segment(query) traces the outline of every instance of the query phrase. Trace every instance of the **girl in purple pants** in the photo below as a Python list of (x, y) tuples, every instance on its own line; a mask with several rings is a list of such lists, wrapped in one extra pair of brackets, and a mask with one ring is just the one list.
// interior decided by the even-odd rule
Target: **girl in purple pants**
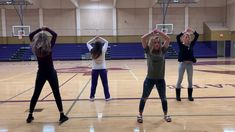
[[(87, 46), (89, 51), (90, 51), (92, 59), (92, 77), (91, 82), (92, 80), (91, 86), (90, 101), (94, 101), (95, 97), (96, 90), (98, 78), (99, 76), (100, 75), (104, 90), (105, 100), (107, 101), (111, 100), (108, 83), (107, 74), (105, 58), (105, 54), (107, 50), (108, 45), (108, 41), (101, 37), (98, 37), (98, 36), (94, 38), (87, 42)], [(90, 45), (93, 43), (93, 46)]]

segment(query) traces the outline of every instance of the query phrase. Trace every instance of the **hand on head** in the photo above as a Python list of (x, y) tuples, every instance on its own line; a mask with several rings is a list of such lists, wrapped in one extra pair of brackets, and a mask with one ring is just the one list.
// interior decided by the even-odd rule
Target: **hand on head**
[(99, 38), (98, 34), (96, 37), (95, 35), (95, 40), (98, 40)]
[(153, 35), (155, 35), (159, 34), (160, 30), (156, 29), (153, 30)]
[(189, 27), (185, 29), (185, 32), (191, 33), (195, 31), (191, 28)]
[(41, 29), (41, 30), (45, 31), (47, 27), (46, 26), (42, 26)]
[(188, 32), (190, 32), (193, 31), (189, 28), (188, 27), (186, 31)]

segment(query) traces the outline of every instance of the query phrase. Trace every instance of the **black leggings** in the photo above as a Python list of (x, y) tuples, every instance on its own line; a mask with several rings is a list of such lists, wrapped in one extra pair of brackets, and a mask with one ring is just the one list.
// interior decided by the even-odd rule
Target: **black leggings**
[(63, 110), (62, 102), (60, 94), (58, 80), (57, 73), (55, 69), (50, 70), (52, 71), (46, 71), (48, 72), (38, 70), (36, 79), (35, 83), (35, 87), (33, 95), (31, 99), (30, 106), (30, 113), (33, 113), (35, 107), (38, 100), (39, 96), (46, 81), (47, 79), (49, 83), (53, 92), (54, 97), (56, 101), (57, 106), (59, 111), (62, 112)]
[(161, 100), (162, 106), (162, 107), (164, 114), (166, 114), (168, 109), (167, 105), (166, 92), (166, 87), (165, 80), (163, 79), (152, 79), (146, 78), (143, 85), (143, 93), (141, 99), (140, 98), (139, 111), (141, 113), (143, 113), (145, 105), (146, 102), (154, 86), (155, 85), (156, 85), (158, 92), (159, 95)]

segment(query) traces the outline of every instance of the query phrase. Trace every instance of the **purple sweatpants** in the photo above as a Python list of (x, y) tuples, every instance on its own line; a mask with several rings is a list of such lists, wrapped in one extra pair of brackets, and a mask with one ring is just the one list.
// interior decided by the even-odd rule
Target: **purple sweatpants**
[(94, 98), (95, 96), (97, 84), (99, 75), (100, 75), (102, 83), (104, 90), (105, 99), (110, 98), (109, 88), (108, 86), (107, 71), (106, 69), (93, 69), (92, 72), (92, 78), (91, 82), (92, 80), (91, 89), (90, 98)]

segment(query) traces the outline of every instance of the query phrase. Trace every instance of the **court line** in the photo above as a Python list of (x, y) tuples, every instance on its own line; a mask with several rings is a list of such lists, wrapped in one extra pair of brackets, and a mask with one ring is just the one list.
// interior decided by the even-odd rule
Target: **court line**
[[(59, 89), (65, 84), (75, 77), (76, 76), (79, 74), (77, 73), (63, 83), (59, 86)], [(43, 98), (40, 100), (44, 100), (54, 92), (51, 92), (48, 94)]]
[[(210, 69), (210, 70), (214, 69), (215, 70), (223, 70), (224, 71), (228, 69), (224, 68), (220, 65), (221, 66), (215, 65), (194, 65), (195, 67), (198, 66), (203, 66)], [(201, 70), (201, 68), (197, 69), (200, 70)], [(230, 64), (229, 66), (231, 66)], [(196, 69), (195, 68), (195, 70), (196, 70)]]
[[(59, 86), (60, 89), (61, 87), (62, 86), (72, 79), (73, 78), (79, 74), (80, 73), (76, 73), (75, 75), (68, 80), (64, 82), (64, 83)], [(53, 93), (54, 92), (51, 92), (42, 99), (40, 100), (43, 100)], [(92, 64), (90, 62), (87, 67), (88, 67)]]
[(14, 75), (16, 76), (12, 76), (8, 78), (2, 79), (0, 81), (1, 82), (13, 79), (17, 77), (19, 77), (25, 75), (34, 73), (36, 71), (32, 71), (30, 72), (25, 73)]
[(29, 91), (35, 87), (32, 87), (22, 92), (15, 95), (16, 96), (11, 97), (4, 101), (0, 101), (0, 105), (1, 104), (8, 102), (13, 99), (20, 95), (25, 93)]
[(76, 103), (78, 100), (79, 102), (79, 98), (89, 83), (90, 83), (91, 79), (92, 78), (90, 78), (85, 85), (82, 90), (76, 98), (66, 113), (67, 116), (69, 114)]
[[(200, 99), (198, 100), (205, 99), (235, 99), (235, 96), (211, 96), (207, 97), (194, 97), (194, 99)], [(85, 85), (83, 89), (79, 95), (78, 95), (76, 99), (64, 99), (61, 101), (76, 101), (74, 102), (79, 101), (89, 101), (89, 99), (79, 99), (79, 98), (81, 95), (83, 91), (84, 91), (90, 80), (85, 84)], [(11, 100), (7, 101), (0, 101), (0, 103), (15, 103), (30, 102), (30, 100)], [(112, 101), (113, 100), (138, 100), (141, 98), (112, 98), (111, 103)], [(51, 99), (49, 100), (40, 100), (37, 102), (53, 102), (56, 100)], [(104, 101), (104, 99), (102, 98), (96, 98), (95, 101)], [(170, 97), (166, 99), (174, 100), (177, 98), (174, 97)], [(151, 100), (154, 99), (159, 99), (160, 101), (160, 98), (147, 98)], [(183, 97), (180, 99), (187, 99), (187, 97)]]
[[(0, 104), (2, 104), (6, 102), (8, 102), (13, 99), (20, 95), (21, 95), (29, 91), (35, 87), (35, 86), (32, 87), (23, 91), (22, 92), (17, 94), (12, 97), (9, 98), (4, 101), (0, 101)], [(58, 76), (60, 75), (59, 73)]]
[[(4, 101), (0, 101), (0, 105), (1, 104), (8, 102), (12, 99), (16, 98), (16, 97), (29, 91), (35, 87), (35, 86), (32, 87), (18, 94), (14, 95), (14, 96), (9, 98)], [(5, 79), (2, 80), (5, 80), (10, 79), (15, 77), (20, 76), (27, 74), (30, 74), (37, 71), (31, 71), (33, 72), (29, 72), (24, 74), (17, 75), (13, 77)], [(64, 73), (58, 73), (58, 77), (59, 76)], [(58, 86), (60, 87), (64, 85), (63, 83), (62, 85)], [(49, 93), (48, 97), (51, 93), (52, 93), (53, 92)], [(21, 102), (25, 102), (25, 100), (24, 100)], [(91, 63), (88, 64), (88, 65), (89, 66)], [(46, 98), (45, 96), (43, 99)], [(0, 82), (2, 81), (1, 79)], [(69, 81), (68, 79), (67, 81)], [(28, 102), (27, 100), (26, 102)]]
[[(82, 90), (76, 98), (68, 110), (65, 114), (66, 115), (70, 114), (69, 113), (72, 109), (81, 95), (90, 81), (92, 79), (90, 78), (83, 88)], [(75, 74), (72, 78), (70, 78), (67, 82), (77, 75), (79, 73)], [(89, 66), (92, 64), (90, 63), (87, 65)], [(51, 91), (50, 95), (52, 93)], [(49, 96), (48, 94), (47, 98)], [(44, 101), (44, 99), (41, 100)], [(65, 81), (65, 83), (66, 83), (66, 82)], [(63, 100), (62, 99), (62, 101), (63, 101)]]
[[(204, 117), (213, 117), (217, 116), (219, 117), (224, 116), (222, 117), (227, 116), (235, 116), (235, 114), (181, 114), (183, 115), (176, 114), (172, 114), (169, 116), (174, 117), (178, 117), (176, 116), (180, 117), (184, 116), (193, 117), (199, 117), (197, 116)], [(125, 115), (127, 116), (117, 115), (118, 116), (114, 115), (113, 116), (111, 115), (109, 116), (102, 116), (102, 118), (124, 118), (131, 117), (129, 118), (135, 117), (136, 119), (137, 115)], [(70, 118), (98, 118), (98, 116), (70, 116)], [(144, 115), (144, 117), (163, 117), (163, 115)]]
[[(0, 105), (1, 104), (9, 102), (30, 102), (30, 100), (19, 100), (13, 101), (15, 100), (11, 101), (10, 100), (15, 98), (16, 98), (16, 97), (29, 91), (34, 88), (34, 86), (30, 88), (12, 97), (11, 97), (8, 99), (4, 101), (0, 101)], [(43, 98), (43, 99), (37, 101), (40, 102), (45, 102), (43, 101), (44, 99), (46, 103), (47, 102), (53, 101), (55, 100), (45, 100), (51, 93), (52, 95), (52, 92), (50, 92), (50, 93)], [(58, 87), (61, 88), (61, 86), (63, 86), (65, 84), (77, 75), (79, 73), (76, 73), (76, 74), (67, 80), (62, 84)]]
[(135, 79), (136, 80), (138, 81), (139, 79), (137, 77), (127, 64), (125, 64), (125, 66), (128, 70), (129, 72)]

